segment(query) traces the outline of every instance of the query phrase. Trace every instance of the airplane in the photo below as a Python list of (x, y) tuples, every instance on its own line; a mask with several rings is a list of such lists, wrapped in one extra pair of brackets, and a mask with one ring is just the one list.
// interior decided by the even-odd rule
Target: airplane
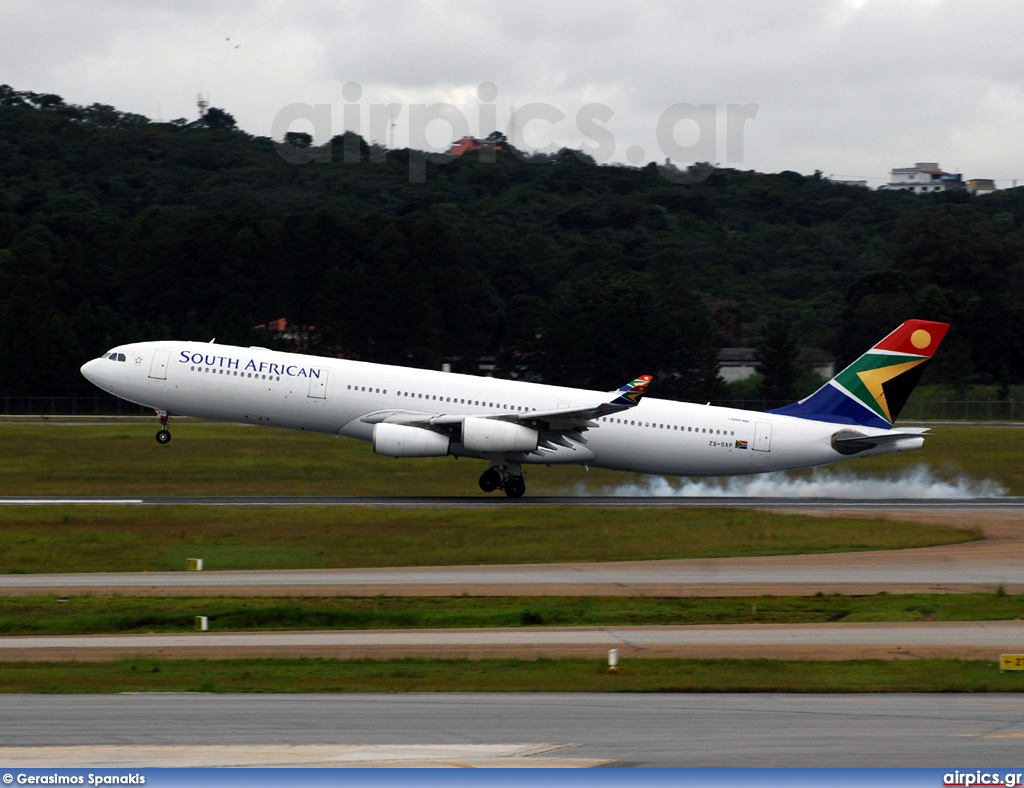
[(895, 421), (950, 326), (946, 323), (909, 319), (810, 396), (777, 410), (759, 412), (646, 397), (653, 378), (645, 374), (609, 393), (283, 352), (266, 349), (181, 341), (143, 341), (118, 346), (81, 366), (82, 374), (96, 386), (122, 399), (156, 410), (161, 424), (155, 439), (165, 445), (172, 439), (167, 427), (170, 414), (338, 435), (371, 442), (375, 453), (398, 458), (450, 456), (483, 459), (489, 464), (478, 481), (484, 493), (500, 489), (513, 500), (526, 492), (522, 466), (571, 464), (650, 474), (678, 476), (723, 476), (798, 469), (922, 447), (927, 429), (893, 429)]

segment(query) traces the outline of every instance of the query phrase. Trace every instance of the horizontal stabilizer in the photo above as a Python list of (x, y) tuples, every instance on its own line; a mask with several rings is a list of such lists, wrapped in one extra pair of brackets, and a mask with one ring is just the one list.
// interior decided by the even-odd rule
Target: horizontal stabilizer
[(831, 443), (833, 448), (840, 453), (846, 455), (851, 455), (872, 449), (883, 444), (894, 444), (902, 441), (919, 440), (923, 439), (929, 428), (907, 428), (869, 436), (853, 430), (842, 430), (833, 435)]

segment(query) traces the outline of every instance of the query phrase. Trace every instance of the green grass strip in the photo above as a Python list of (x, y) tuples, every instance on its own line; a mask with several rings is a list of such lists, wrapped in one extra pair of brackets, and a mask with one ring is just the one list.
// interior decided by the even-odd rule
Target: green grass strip
[(232, 692), (288, 693), (309, 692), (721, 692), (1019, 692), (1024, 690), (1024, 673), (1001, 673), (995, 662), (935, 659), (896, 661), (861, 660), (830, 662), (752, 660), (689, 660), (655, 659), (625, 660), (613, 673), (602, 660), (447, 660), (405, 659), (397, 660), (269, 659), (207, 660), (135, 659), (98, 663), (4, 663), (0, 693)]
[(221, 632), (269, 630), (350, 630), (545, 626), (617, 626), (829, 623), (1012, 620), (1024, 617), (1024, 597), (993, 594), (901, 595), (882, 594), (865, 596), (674, 598), (604, 597), (452, 597), (208, 598), (0, 597), (0, 635), (127, 634), (192, 631), (196, 615), (207, 615), (211, 630)]
[[(155, 443), (156, 418), (150, 424), (80, 425), (23, 424), (0, 421), (0, 495), (355, 495), (467, 495), (482, 496), (476, 481), (486, 465), (481, 461), (438, 458), (399, 460), (377, 456), (367, 443), (293, 431), (190, 422), (172, 423), (173, 442), (163, 447)], [(864, 477), (892, 478), (905, 469), (925, 463), (938, 480), (954, 481), (965, 476), (976, 480), (991, 479), (1003, 485), (1010, 495), (1024, 495), (1024, 463), (1019, 462), (1018, 438), (1020, 430), (1012, 427), (937, 427), (932, 430), (923, 450), (855, 460), (840, 467)], [(568, 494), (577, 489), (597, 491), (642, 479), (639, 475), (568, 466), (528, 466), (528, 495)]]
[(495, 509), (399, 509), (364, 507), (115, 507), (106, 506), (0, 507), (0, 573), (156, 571), (184, 570), (187, 557), (203, 557), (206, 570), (333, 568), (537, 563), (589, 561), (669, 559), (897, 549), (967, 541), (980, 537), (980, 530), (884, 520), (859, 520), (731, 509), (716, 510), (547, 507), (527, 508), (512, 505)]

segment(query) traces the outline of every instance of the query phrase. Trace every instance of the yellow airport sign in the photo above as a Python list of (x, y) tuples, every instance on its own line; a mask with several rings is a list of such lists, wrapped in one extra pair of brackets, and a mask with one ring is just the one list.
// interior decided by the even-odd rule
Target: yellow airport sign
[(1024, 671), (1024, 654), (1003, 654), (1001, 657), (1001, 671)]

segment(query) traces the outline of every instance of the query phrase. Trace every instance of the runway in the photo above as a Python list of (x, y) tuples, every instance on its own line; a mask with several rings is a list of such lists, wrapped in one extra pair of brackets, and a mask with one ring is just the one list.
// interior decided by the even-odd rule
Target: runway
[(585, 507), (660, 508), (728, 508), (801, 510), (812, 509), (837, 512), (855, 510), (909, 511), (937, 509), (986, 510), (1024, 513), (1024, 497), (925, 499), (920, 498), (859, 500), (851, 499), (784, 497), (779, 498), (707, 496), (702, 497), (672, 496), (532, 496), (514, 500), (497, 495), (488, 497), (421, 497), (282, 496), (1, 496), (0, 506), (105, 505), (141, 506), (176, 505), (247, 507), (368, 506), (387, 508), (485, 508), (507, 506), (526, 507), (564, 506)]
[(131, 748), (145, 748), (153, 759), (182, 746), (192, 758), (231, 758), (229, 747), (247, 747), (256, 752), (268, 745), (315, 749), (314, 757), (341, 755), (356, 748), (421, 746), (419, 757), (433, 750), (441, 756), (469, 745), (502, 745), (506, 750), (541, 744), (564, 747), (520, 758), (525, 766), (534, 758), (560, 757), (622, 766), (673, 767), (944, 767), (992, 764), (1019, 767), (1024, 725), (1024, 706), (1012, 695), (894, 694), (848, 695), (698, 694), (382, 694), (339, 695), (206, 695), (200, 694), (0, 696), (0, 758), (6, 766), (26, 762), (52, 766), (56, 732), (62, 747), (95, 747), (124, 764)]
[(105, 660), (155, 656), (171, 658), (315, 657), (340, 659), (418, 657), (455, 659), (492, 658), (604, 658), (613, 647), (622, 658), (698, 658), (849, 659), (950, 658), (998, 660), (1001, 653), (1019, 653), (1024, 645), (1024, 620), (979, 622), (851, 623), (791, 625), (729, 625), (703, 626), (478, 628), (432, 630), (298, 631), (222, 633), (0, 637), (0, 660), (14, 661)]

